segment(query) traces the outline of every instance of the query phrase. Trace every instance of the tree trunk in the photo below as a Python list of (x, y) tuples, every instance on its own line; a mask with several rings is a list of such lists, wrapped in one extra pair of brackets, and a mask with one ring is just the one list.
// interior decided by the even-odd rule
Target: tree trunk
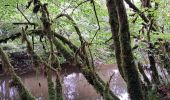
[(119, 37), (118, 33), (119, 31), (119, 25), (117, 13), (115, 6), (115, 4), (114, 0), (107, 0), (107, 5), (109, 16), (109, 21), (111, 26), (112, 36), (114, 41), (114, 45), (116, 58), (117, 63), (119, 71), (124, 80), (125, 80), (125, 78), (123, 70), (121, 64), (121, 51)]
[[(143, 97), (141, 85), (137, 69), (135, 63), (130, 43), (130, 37), (129, 26), (126, 11), (123, 1), (124, 0), (111, 0), (109, 1), (115, 3), (115, 7), (112, 7), (112, 10), (116, 9), (119, 22), (119, 33), (120, 39), (119, 37), (120, 42), (121, 54), (121, 59), (122, 67), (124, 71), (125, 77), (126, 75), (128, 91), (130, 95), (131, 100), (143, 100)], [(116, 15), (112, 15), (111, 18), (115, 16)], [(114, 6), (113, 4), (112, 6)]]

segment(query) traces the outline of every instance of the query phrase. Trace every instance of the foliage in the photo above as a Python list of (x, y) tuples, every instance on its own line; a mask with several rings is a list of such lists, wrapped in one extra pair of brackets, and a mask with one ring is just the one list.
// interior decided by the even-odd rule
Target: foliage
[[(110, 27), (107, 8), (102, 4), (105, 4), (105, 0), (101, 0), (95, 1), (95, 10), (93, 4), (88, 0), (41, 0), (42, 4), (48, 3), (49, 16), (51, 20), (51, 28), (55, 33), (59, 34), (64, 37), (70, 42), (74, 44), (79, 50), (85, 54), (81, 49), (82, 44), (81, 44), (80, 38), (75, 29), (73, 22), (64, 17), (60, 18), (55, 18), (60, 14), (67, 14), (73, 19), (80, 30), (82, 36), (86, 42), (87, 42), (93, 56), (88, 60), (94, 60), (95, 63), (100, 61), (104, 63), (115, 63), (115, 54), (113, 53), (114, 47), (113, 39), (109, 40), (112, 36)], [(135, 61), (141, 62), (145, 65), (149, 64), (148, 52), (154, 53), (153, 54), (156, 64), (165, 68), (170, 69), (168, 65), (170, 63), (164, 63), (169, 61), (169, 54), (164, 49), (166, 43), (170, 42), (170, 5), (169, 7), (170, 1), (166, 0), (153, 0), (151, 4), (152, 8), (142, 7), (139, 0), (133, 3), (139, 8), (142, 13), (146, 15), (146, 17), (151, 16), (151, 19), (149, 22), (144, 22), (139, 13), (134, 11), (126, 4), (126, 8), (128, 13), (128, 18), (131, 36), (131, 46), (134, 47), (132, 51), (135, 57)], [(43, 29), (43, 25), (41, 21), (41, 16), (42, 12), (38, 10), (38, 14), (33, 12), (34, 7), (33, 3), (30, 8), (26, 10), (26, 7), (28, 0), (2, 0), (0, 3), (0, 40), (8, 37), (14, 34), (22, 31), (27, 25), (16, 25), (13, 23), (25, 23), (29, 21), (36, 24), (35, 26), (29, 24), (26, 32), (29, 34), (28, 40), (33, 42), (35, 47), (35, 52), (42, 56), (46, 55), (50, 52), (50, 42), (46, 42), (48, 39), (48, 37), (43, 37), (43, 41), (40, 42), (41, 36), (29, 35), (35, 32), (27, 32), (36, 29), (36, 30)], [(52, 39), (56, 48), (54, 48), (60, 51), (56, 51), (63, 54), (59, 58), (60, 62), (65, 62), (67, 58), (73, 58), (77, 54), (73, 49), (72, 51), (68, 44), (66, 45), (58, 39)], [(27, 49), (25, 44), (24, 46), (19, 39), (13, 39), (8, 41), (8, 43), (0, 44), (4, 49), (9, 49), (9, 52), (13, 52)], [(156, 94), (151, 91), (149, 93), (150, 100), (156, 100)], [(152, 30), (151, 20), (153, 21), (153, 26), (157, 29), (156, 31)], [(153, 43), (153, 50), (148, 46)], [(90, 74), (91, 70), (87, 69), (86, 71)], [(137, 39), (137, 44), (132, 40)], [(156, 9), (156, 3), (160, 4)], [(88, 56), (90, 56), (89, 51), (88, 52)], [(92, 78), (87, 76), (90, 80)], [(151, 30), (149, 26), (149, 25), (151, 25)], [(100, 85), (97, 82), (96, 85)], [(161, 38), (161, 43), (159, 41)], [(48, 84), (51, 85), (51, 83)]]

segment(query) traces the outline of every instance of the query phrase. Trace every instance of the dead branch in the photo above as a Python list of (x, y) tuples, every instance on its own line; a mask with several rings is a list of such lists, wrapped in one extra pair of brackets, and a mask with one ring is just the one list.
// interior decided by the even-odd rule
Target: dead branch
[(31, 23), (25, 15), (20, 9), (18, 5), (18, 2), (17, 5), (17, 9), (27, 21), (29, 23)]
[(12, 40), (14, 40), (20, 36), (21, 36), (21, 33), (19, 32), (20, 33), (16, 33), (11, 35), (4, 38), (0, 39), (0, 43), (7, 43), (7, 41)]
[(99, 20), (97, 14), (96, 8), (95, 5), (94, 0), (91, 0), (91, 2), (93, 6), (93, 11), (94, 11), (97, 22), (98, 28), (96, 31), (96, 32), (93, 37), (90, 43), (94, 42), (93, 41), (100, 29), (100, 25)]
[(15, 22), (11, 24), (16, 25), (30, 25), (37, 26), (37, 23), (33, 23), (29, 22), (31, 23), (27, 22)]

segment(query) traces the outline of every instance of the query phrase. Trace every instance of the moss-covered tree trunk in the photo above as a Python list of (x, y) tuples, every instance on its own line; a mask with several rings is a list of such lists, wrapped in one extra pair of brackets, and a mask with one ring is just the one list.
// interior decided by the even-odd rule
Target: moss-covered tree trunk
[[(108, 7), (110, 14), (110, 21), (112, 18), (116, 18), (116, 14), (113, 14), (114, 10), (117, 12), (117, 15), (119, 23), (119, 32), (118, 36), (120, 36), (119, 41), (120, 41), (121, 55), (121, 61), (122, 67), (124, 71), (125, 76), (127, 80), (127, 83), (128, 91), (130, 95), (131, 100), (143, 100), (143, 97), (142, 90), (138, 73), (137, 69), (135, 65), (134, 57), (133, 56), (131, 47), (130, 42), (130, 37), (129, 26), (126, 11), (123, 1), (124, 0), (109, 0), (106, 2), (111, 3), (116, 3), (112, 5), (109, 5), (113, 7)], [(111, 23), (111, 27), (116, 27), (112, 25)], [(112, 21), (115, 23), (117, 22)]]
[(44, 30), (43, 30), (45, 34), (48, 39), (50, 46), (50, 54), (48, 62), (50, 66), (51, 67), (56, 69), (56, 87), (54, 90), (54, 84), (52, 80), (52, 71), (50, 70), (47, 71), (48, 75), (47, 73), (48, 88), (49, 96), (49, 100), (61, 100), (65, 99), (63, 97), (62, 86), (60, 80), (61, 82), (60, 78), (60, 74), (59, 74), (61, 70), (59, 62), (57, 56), (55, 56), (54, 52), (53, 43), (53, 39), (51, 39), (55, 36), (54, 35), (51, 29), (51, 21), (49, 16), (48, 9), (45, 5), (46, 4), (43, 4), (41, 10), (42, 8), (42, 14), (41, 18), (42, 16), (41, 20), (43, 25)]
[(118, 19), (117, 12), (115, 8), (115, 4), (114, 0), (107, 0), (107, 5), (109, 16), (109, 21), (111, 26), (112, 36), (114, 41), (114, 45), (116, 58), (117, 63), (119, 71), (121, 75), (124, 79), (125, 80), (124, 74), (121, 64), (121, 51), (119, 37), (118, 33), (119, 31), (119, 24)]
[(144, 99), (142, 94), (142, 90), (139, 77), (137, 69), (135, 65), (134, 57), (133, 56), (131, 47), (130, 42), (130, 38), (129, 25), (127, 16), (125, 7), (123, 1), (124, 0), (115, 0), (116, 4), (116, 7), (118, 15), (120, 28), (119, 29), (120, 40), (121, 48), (121, 53), (122, 65), (124, 69), (126, 77), (127, 77), (127, 83), (128, 91), (130, 95), (131, 100), (142, 100)]

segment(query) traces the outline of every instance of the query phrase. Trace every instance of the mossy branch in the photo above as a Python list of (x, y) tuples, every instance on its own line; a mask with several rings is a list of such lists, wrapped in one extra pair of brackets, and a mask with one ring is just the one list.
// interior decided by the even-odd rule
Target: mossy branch
[(48, 96), (49, 100), (55, 100), (56, 98), (54, 86), (54, 84), (52, 80), (52, 74), (50, 70), (48, 70), (47, 73), (47, 78), (48, 88), (48, 92), (49, 98)]
[[(87, 63), (85, 63), (80, 61), (80, 59), (77, 59), (77, 68), (78, 66), (81, 70), (81, 71), (87, 80), (96, 90), (97, 91), (106, 99), (104, 100), (119, 100), (119, 98), (113, 94), (111, 90), (109, 89), (107, 92), (106, 94), (105, 88), (106, 84), (104, 82), (98, 75), (99, 74), (95, 74), (97, 73), (93, 71), (92, 67), (84, 65)], [(66, 50), (66, 48), (64, 48), (63, 44), (57, 42), (59, 42), (57, 39), (53, 38), (53, 42), (57, 49), (57, 50), (61, 51), (66, 51), (69, 56), (69, 58), (75, 58), (73, 57), (74, 53), (73, 55), (70, 51)], [(68, 59), (68, 56), (64, 54), (63, 54), (64, 58)], [(63, 53), (65, 52), (61, 52)], [(60, 45), (62, 46), (59, 46)]]
[(13, 81), (12, 84), (13, 82), (13, 86), (14, 86), (18, 89), (19, 93), (19, 95), (20, 95), (22, 100), (36, 100), (36, 98), (26, 89), (21, 80), (20, 77), (17, 76), (13, 69), (13, 66), (10, 64), (9, 59), (5, 53), (3, 51), (1, 47), (0, 48), (0, 52), (1, 58), (4, 64), (5, 69), (7, 69), (10, 73), (12, 77)]
[[(48, 63), (42, 60), (42, 58), (37, 55), (33, 50), (33, 49), (29, 49), (30, 51), (31, 56), (40, 62), (45, 65), (45, 66), (48, 70), (49, 71), (47, 79), (48, 83), (49, 95), (49, 99), (52, 100), (53, 100), (59, 97), (55, 96), (55, 95), (60, 94), (61, 97), (60, 98), (62, 98), (62, 92), (58, 93), (55, 94), (54, 85), (51, 78), (52, 76), (51, 77), (51, 72), (52, 70), (55, 74), (56, 72), (57, 77), (59, 77), (59, 71), (58, 70), (60, 66), (59, 65), (58, 57), (57, 59), (51, 51), (51, 54), (49, 58), (50, 62), (51, 63)], [(30, 47), (31, 48), (31, 45), (29, 44), (31, 44), (29, 40), (28, 40), (26, 35), (24, 31), (23, 33), (22, 33), (26, 40), (27, 45), (28, 49)], [(61, 85), (61, 83), (57, 83), (56, 86), (57, 87), (59, 85)], [(55, 69), (54, 67), (56, 64), (58, 69)], [(59, 80), (57, 81), (61, 81), (57, 78), (55, 78)], [(57, 89), (56, 92), (58, 91)], [(61, 100), (63, 99), (59, 99)]]
[(84, 39), (81, 34), (80, 29), (79, 30), (78, 26), (71, 16), (67, 14), (61, 14), (57, 15), (58, 16), (54, 19), (57, 19), (61, 17), (65, 17), (72, 22), (73, 25), (79, 37), (79, 39), (82, 45), (84, 41)]
[(64, 47), (64, 43), (63, 45), (62, 42), (57, 39), (53, 37), (52, 39), (55, 46), (57, 50), (61, 52), (66, 59), (72, 59), (73, 57), (73, 53), (72, 55), (71, 51), (67, 50), (65, 46)]

